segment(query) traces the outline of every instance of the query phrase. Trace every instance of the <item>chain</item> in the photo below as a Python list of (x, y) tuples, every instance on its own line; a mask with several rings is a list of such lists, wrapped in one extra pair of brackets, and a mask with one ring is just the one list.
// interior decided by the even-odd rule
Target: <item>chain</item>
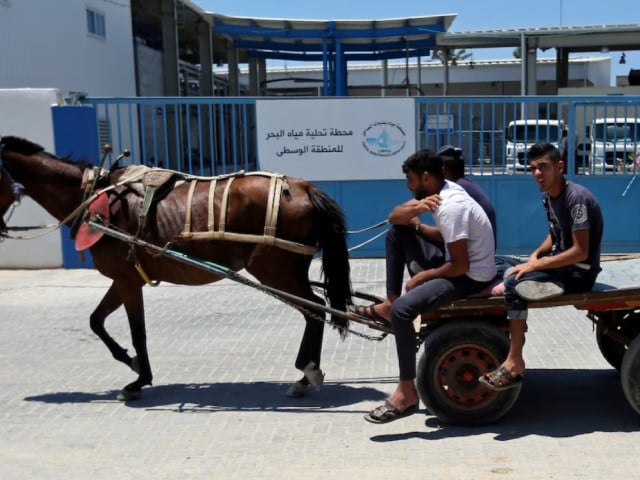
[[(306, 317), (329, 324), (334, 326), (332, 322), (326, 318), (326, 316), (320, 314), (283, 297), (262, 287), (262, 285), (242, 276), (243, 275), (235, 274), (232, 279), (237, 281), (245, 285), (255, 288), (268, 295), (279, 300), (285, 304), (292, 307), (302, 313)], [(379, 341), (383, 340), (389, 333), (385, 332), (377, 336), (367, 334), (348, 328), (343, 328), (343, 330), (358, 337), (366, 339), (366, 340)]]

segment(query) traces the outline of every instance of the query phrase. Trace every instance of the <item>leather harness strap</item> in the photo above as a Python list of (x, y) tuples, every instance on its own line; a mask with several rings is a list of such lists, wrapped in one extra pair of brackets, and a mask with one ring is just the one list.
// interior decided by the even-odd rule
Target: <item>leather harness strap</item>
[(226, 221), (227, 211), (229, 200), (229, 195), (232, 184), (236, 177), (233, 177), (228, 179), (227, 183), (224, 190), (220, 210), (219, 232), (223, 234), (221, 238), (224, 238), (224, 234), (226, 227)]
[(186, 213), (185, 224), (183, 232), (182, 237), (186, 238), (190, 238), (191, 226), (192, 202), (193, 197), (194, 193), (198, 180), (194, 180), (190, 182), (187, 200), (187, 208)]
[[(240, 175), (225, 177), (227, 180), (220, 204), (220, 215), (218, 228), (216, 231), (214, 219), (215, 196), (218, 178), (208, 179), (210, 182), (208, 204), (208, 220), (207, 231), (191, 231), (191, 214), (193, 190), (195, 186), (191, 185), (187, 202), (187, 214), (183, 231), (179, 237), (192, 240), (225, 240), (230, 241), (271, 245), (290, 251), (306, 255), (313, 255), (319, 250), (315, 247), (275, 237), (281, 198), (284, 192), (288, 192), (289, 186), (283, 175), (264, 172), (254, 172), (246, 173), (242, 172)], [(237, 177), (244, 175), (257, 175), (271, 178), (266, 208), (265, 223), (263, 235), (228, 232), (226, 222), (232, 184)]]
[(213, 232), (215, 228), (215, 222), (214, 224), (215, 218), (214, 210), (215, 204), (215, 192), (217, 184), (217, 179), (213, 178), (210, 182), (208, 200), (209, 201), (208, 208), (208, 231)]

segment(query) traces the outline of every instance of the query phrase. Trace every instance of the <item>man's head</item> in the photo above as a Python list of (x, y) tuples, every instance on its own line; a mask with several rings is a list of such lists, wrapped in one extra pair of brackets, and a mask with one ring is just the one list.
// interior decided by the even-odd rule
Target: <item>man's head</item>
[(446, 145), (441, 147), (438, 153), (442, 159), (444, 176), (447, 180), (454, 181), (464, 177), (464, 173), (465, 163), (461, 149), (450, 145)]
[(545, 143), (543, 144), (535, 144), (531, 146), (527, 152), (527, 160), (532, 173), (536, 180), (541, 191), (548, 192), (554, 197), (561, 192), (564, 186), (565, 182), (563, 175), (564, 163), (561, 159), (560, 151), (553, 144)]
[(417, 152), (408, 157), (402, 165), (402, 170), (407, 179), (407, 186), (413, 193), (416, 199), (422, 199), (429, 195), (439, 192), (444, 182), (442, 160), (440, 156), (426, 149)]

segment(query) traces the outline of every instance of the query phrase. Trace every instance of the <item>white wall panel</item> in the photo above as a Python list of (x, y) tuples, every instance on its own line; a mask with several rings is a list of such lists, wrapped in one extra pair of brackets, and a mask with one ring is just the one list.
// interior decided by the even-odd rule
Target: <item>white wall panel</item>
[[(24, 137), (42, 146), (49, 152), (54, 152), (54, 142), (51, 107), (61, 103), (62, 99), (60, 91), (55, 89), (22, 89), (18, 90), (0, 90), (0, 136), (9, 135)], [(59, 230), (35, 239), (29, 240), (6, 240), (0, 244), (0, 268), (56, 268), (62, 266), (62, 244)], [(16, 208), (8, 225), (39, 225), (57, 223), (55, 219), (31, 199), (25, 197), (20, 206)], [(19, 232), (24, 235), (33, 235), (35, 232)]]

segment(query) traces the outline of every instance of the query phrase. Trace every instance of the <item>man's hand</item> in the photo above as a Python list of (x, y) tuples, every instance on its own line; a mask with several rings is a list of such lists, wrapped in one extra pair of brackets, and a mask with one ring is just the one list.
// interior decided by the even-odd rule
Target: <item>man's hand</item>
[(441, 197), (437, 194), (433, 194), (419, 201), (425, 206), (426, 210), (425, 211), (433, 212), (437, 209), (441, 202)]
[(415, 288), (429, 280), (430, 278), (429, 270), (424, 270), (419, 272), (409, 279), (406, 284), (406, 291), (409, 291)]
[(520, 279), (524, 274), (538, 270), (534, 267), (535, 261), (528, 260), (527, 262), (518, 264), (512, 267), (509, 271), (509, 276), (516, 275), (516, 280)]

